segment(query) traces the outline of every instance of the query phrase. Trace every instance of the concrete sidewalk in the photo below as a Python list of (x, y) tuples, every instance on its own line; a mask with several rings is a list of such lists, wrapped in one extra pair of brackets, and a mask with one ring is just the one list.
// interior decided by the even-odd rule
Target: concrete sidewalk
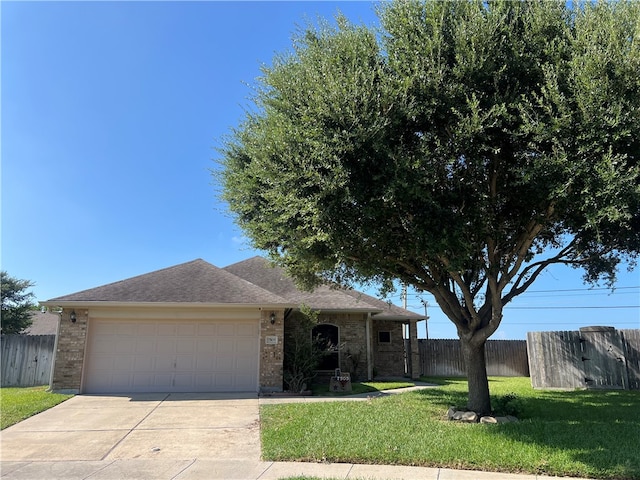
[(128, 459), (97, 461), (37, 462), (2, 462), (0, 471), (3, 480), (190, 480), (277, 480), (300, 476), (320, 478), (374, 480), (538, 480), (558, 478), (538, 475), (524, 475), (488, 472), (402, 466), (287, 462), (264, 462), (252, 460), (215, 460), (202, 458), (184, 460), (166, 459)]

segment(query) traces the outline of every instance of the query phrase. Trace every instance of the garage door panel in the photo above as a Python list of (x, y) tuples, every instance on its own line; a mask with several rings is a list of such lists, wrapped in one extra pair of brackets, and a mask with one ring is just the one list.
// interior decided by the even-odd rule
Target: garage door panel
[(156, 343), (153, 336), (145, 336), (141, 337), (139, 335), (136, 339), (135, 348), (135, 354), (142, 356), (149, 355), (153, 355), (155, 352)]
[(195, 336), (197, 333), (197, 325), (193, 324), (183, 324), (181, 323), (176, 325), (177, 329), (177, 332), (178, 336)]
[(222, 340), (218, 340), (216, 343), (216, 350), (217, 356), (231, 356), (234, 352), (234, 345), (228, 340), (226, 341)]
[(215, 358), (209, 356), (205, 357), (200, 357), (196, 358), (195, 364), (195, 368), (197, 372), (204, 371), (211, 371), (215, 369)]
[(157, 391), (162, 390), (170, 391), (172, 387), (173, 374), (154, 374), (153, 377), (153, 391)]
[(255, 333), (253, 326), (248, 324), (237, 324), (236, 327), (236, 332), (238, 336), (243, 336), (252, 337), (256, 334)]
[(131, 355), (124, 355), (120, 354), (114, 358), (112, 365), (113, 372), (132, 372), (130, 366), (135, 365), (135, 357)]
[(234, 364), (234, 359), (229, 356), (221, 356), (219, 355), (215, 357), (215, 367), (214, 367), (216, 371), (232, 371)]
[(110, 320), (90, 319), (86, 368), (84, 373), (83, 390), (88, 393), (170, 392), (257, 391), (257, 384), (259, 356), (258, 321), (217, 321)]
[(116, 343), (114, 347), (116, 353), (132, 353), (134, 350), (136, 342), (135, 341), (135, 337), (129, 335), (125, 335), (122, 337), (117, 339)]
[(131, 374), (111, 374), (111, 382), (113, 386), (122, 390), (120, 391), (126, 391), (126, 389), (130, 388), (130, 384)]
[(148, 391), (151, 387), (153, 385), (153, 381), (154, 375), (147, 372), (143, 372), (141, 373), (134, 373), (131, 378), (132, 380), (132, 387), (136, 386), (139, 391)]
[(197, 335), (200, 336), (214, 336), (216, 332), (216, 330), (215, 325), (211, 324), (204, 324), (202, 323), (197, 325)]
[(179, 389), (190, 387), (194, 384), (194, 375), (190, 373), (180, 373), (175, 375), (174, 386)]
[(157, 328), (158, 332), (158, 335), (169, 336), (175, 336), (177, 332), (177, 328), (175, 324), (167, 324), (161, 323), (163, 324), (158, 324)]
[(226, 336), (231, 337), (235, 336), (235, 330), (234, 325), (229, 323), (230, 324), (221, 324), (217, 326), (217, 336)]
[(158, 332), (158, 328), (157, 324), (153, 323), (149, 323), (145, 324), (138, 324), (137, 329), (137, 334), (141, 336), (156, 336)]
[(171, 353), (171, 354), (175, 353), (175, 345), (176, 341), (175, 337), (171, 336), (156, 336), (156, 351), (159, 353)]
[(176, 351), (178, 354), (189, 353), (194, 352), (196, 347), (196, 337), (178, 337), (176, 340)]
[(195, 369), (195, 364), (193, 356), (189, 355), (178, 355), (176, 358), (175, 369), (178, 371), (191, 371)]
[(137, 335), (137, 326), (132, 323), (122, 323), (117, 325), (113, 333), (117, 335), (128, 336), (132, 336)]
[(215, 344), (215, 338), (212, 338), (199, 336), (196, 340), (195, 348), (198, 355), (202, 354), (207, 356), (215, 351), (216, 342)]
[(134, 360), (133, 371), (137, 373), (138, 372), (148, 372), (153, 370), (154, 366), (154, 358), (151, 356), (135, 355)]
[(253, 359), (249, 357), (238, 357), (235, 361), (235, 367), (237, 370), (241, 370), (243, 371), (249, 369), (252, 363), (253, 363)]
[(163, 356), (154, 356), (154, 362), (153, 371), (172, 371), (175, 369), (176, 361), (174, 355), (167, 355)]
[(113, 371), (113, 365), (116, 357), (112, 355), (104, 354), (100, 353), (93, 356), (93, 360), (94, 368), (99, 371), (105, 371), (109, 372)]
[(247, 388), (251, 385), (252, 381), (253, 381), (251, 377), (246, 375), (239, 375), (237, 378), (238, 387), (241, 389)]
[(255, 338), (243, 337), (237, 339), (235, 343), (236, 351), (241, 354), (244, 352), (248, 352), (253, 347), (251, 346), (255, 346)]
[(218, 373), (214, 377), (214, 384), (216, 388), (221, 390), (230, 389), (232, 386), (232, 378), (231, 374)]

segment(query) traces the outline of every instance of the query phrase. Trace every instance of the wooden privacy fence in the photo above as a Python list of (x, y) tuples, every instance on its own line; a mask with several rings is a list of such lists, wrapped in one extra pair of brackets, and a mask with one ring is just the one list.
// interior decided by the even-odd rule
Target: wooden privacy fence
[[(421, 374), (428, 376), (466, 376), (467, 373), (459, 340), (439, 339), (420, 339), (419, 344)], [(529, 376), (529, 368), (526, 341), (522, 340), (487, 340), (485, 350), (488, 376)]]
[(532, 332), (527, 333), (527, 342), (532, 384), (534, 388), (578, 388), (629, 389), (640, 390), (640, 330), (617, 330), (612, 327), (586, 327), (576, 331)]
[(50, 381), (55, 342), (55, 335), (2, 335), (0, 340), (1, 346), (1, 386), (27, 386), (48, 385)]

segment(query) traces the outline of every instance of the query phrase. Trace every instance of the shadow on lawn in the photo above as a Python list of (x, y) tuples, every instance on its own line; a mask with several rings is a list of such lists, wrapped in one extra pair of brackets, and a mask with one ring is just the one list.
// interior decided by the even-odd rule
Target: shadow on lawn
[[(538, 445), (554, 454), (564, 455), (591, 468), (595, 472), (615, 472), (615, 479), (640, 479), (640, 396), (640, 392), (630, 391), (575, 390), (571, 391), (537, 391), (531, 396), (522, 396), (521, 403), (520, 422), (485, 426), (488, 431), (513, 441)], [(429, 402), (442, 406), (443, 411), (451, 405), (465, 405), (467, 398), (466, 392), (451, 391), (445, 392), (434, 389), (420, 390), (419, 395), (429, 398)]]

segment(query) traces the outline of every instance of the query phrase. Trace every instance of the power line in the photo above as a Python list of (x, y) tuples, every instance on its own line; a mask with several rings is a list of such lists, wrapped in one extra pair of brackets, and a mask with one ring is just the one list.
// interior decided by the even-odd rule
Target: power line
[(508, 309), (534, 310), (539, 309), (623, 309), (640, 308), (640, 305), (619, 305), (615, 306), (528, 306), (506, 306), (503, 308)]
[(559, 289), (547, 290), (528, 290), (522, 293), (544, 293), (567, 292), (585, 292), (602, 291), (604, 290), (612, 292), (613, 295), (617, 290), (640, 289), (640, 286), (628, 286), (626, 287), (619, 287), (609, 288), (605, 287), (593, 288)]
[[(542, 290), (527, 290), (520, 295), (535, 293), (547, 293), (570, 292), (588, 292), (584, 294), (587, 295), (591, 292), (602, 291), (606, 291), (611, 292), (606, 295), (614, 295), (620, 290), (625, 290), (640, 289), (640, 286), (627, 286), (623, 287), (616, 287), (612, 288), (604, 287), (593, 288), (585, 287), (587, 288), (564, 289)], [(399, 294), (387, 295), (388, 298), (395, 298), (402, 297), (402, 293)], [(423, 293), (413, 293), (414, 296), (418, 298), (424, 294), (428, 294), (428, 291)], [(625, 294), (634, 293), (632, 292), (619, 292)], [(600, 296), (604, 294), (599, 293)]]
[[(559, 322), (556, 320), (551, 320), (547, 322), (535, 321), (530, 321), (520, 322), (514, 321), (504, 320), (501, 326), (526, 325), (549, 325), (560, 326), (564, 325), (568, 326), (570, 325), (572, 326), (580, 322), (574, 321), (567, 321)], [(446, 320), (430, 320), (428, 324), (435, 325), (453, 325), (452, 321)], [(630, 321), (609, 321), (605, 322), (617, 325), (638, 325), (638, 322)]]
[[(600, 296), (609, 296), (632, 295), (636, 295), (640, 292), (627, 291), (629, 292), (618, 292), (608, 293), (604, 292), (584, 293), (561, 293), (556, 295), (554, 294), (548, 294), (536, 295), (535, 292), (526, 292), (517, 298), (547, 298), (568, 297), (589, 296), (587, 297)], [(532, 295), (528, 295), (528, 293), (535, 293)]]

